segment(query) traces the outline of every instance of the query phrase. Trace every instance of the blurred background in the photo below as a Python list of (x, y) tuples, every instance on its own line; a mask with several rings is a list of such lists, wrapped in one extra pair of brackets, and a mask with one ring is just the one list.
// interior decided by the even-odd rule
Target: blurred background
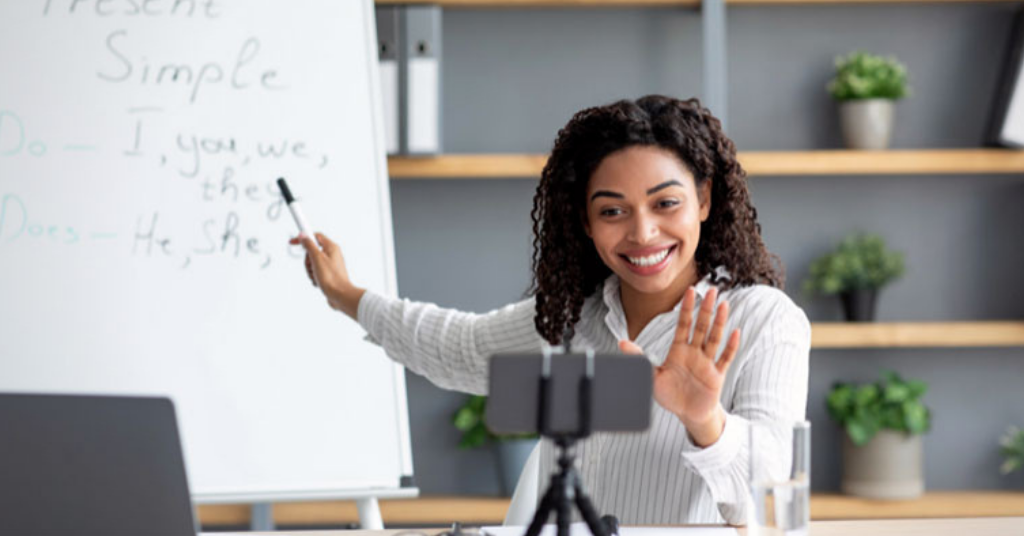
[[(945, 348), (922, 333), (911, 348), (883, 341), (877, 348), (812, 349), (807, 417), (813, 422), (813, 491), (834, 492), (840, 490), (842, 429), (827, 416), (826, 397), (834, 382), (873, 383), (885, 369), (928, 384), (921, 401), (931, 410), (931, 430), (923, 436), (925, 481), (928, 490), (995, 490), (1024, 488), (1021, 472), (1002, 476), (999, 440), (1010, 425), (1024, 425), (1024, 351), (1019, 344), (999, 348), (986, 334), (987, 322), (1024, 318), (1023, 182), (1020, 173), (962, 172), (846, 173), (840, 167), (817, 174), (751, 174), (749, 184), (768, 248), (781, 257), (787, 269), (786, 291), (814, 323), (842, 321), (839, 299), (803, 291), (811, 263), (855, 231), (881, 236), (889, 249), (903, 254), (905, 272), (878, 292), (877, 322), (969, 322), (982, 341)], [(797, 168), (819, 151), (844, 148), (837, 104), (825, 87), (835, 73), (835, 59), (856, 50), (897, 58), (906, 68), (911, 94), (896, 103), (891, 150), (973, 149), (983, 147), (1018, 4), (1002, 2), (921, 3), (917, 4), (728, 6), (726, 21), (728, 133), (741, 152), (796, 151), (788, 166)], [(443, 8), (441, 129), (444, 155), (488, 153), (543, 155), (550, 151), (556, 132), (581, 108), (654, 93), (703, 97), (701, 9), (684, 7), (478, 8)], [(523, 298), (529, 282), (531, 225), (529, 217), (537, 177), (429, 178), (417, 176), (416, 158), (393, 158), (392, 200), (400, 295), (479, 313)], [(416, 481), (424, 495), (501, 495), (494, 445), (459, 450), (460, 433), (451, 422), (466, 396), (437, 388), (407, 372)], [(928, 151), (921, 161), (947, 157), (943, 151)], [(403, 164), (402, 177), (394, 177), (396, 163)]]

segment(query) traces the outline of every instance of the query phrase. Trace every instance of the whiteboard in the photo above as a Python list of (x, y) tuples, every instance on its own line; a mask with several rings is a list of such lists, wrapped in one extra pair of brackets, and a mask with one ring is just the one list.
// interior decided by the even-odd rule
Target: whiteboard
[(342, 244), (353, 280), (383, 294), (396, 294), (395, 271), (372, 5), (368, 0), (177, 0), (20, 0), (0, 4), (0, 343), (0, 391), (167, 395), (176, 403), (191, 487), (198, 502), (402, 495), (401, 478), (413, 475), (403, 370), (367, 341), (357, 323), (330, 309), (304, 273), (301, 248), (286, 243), (297, 231), (273, 182), (285, 176), (312, 224)]

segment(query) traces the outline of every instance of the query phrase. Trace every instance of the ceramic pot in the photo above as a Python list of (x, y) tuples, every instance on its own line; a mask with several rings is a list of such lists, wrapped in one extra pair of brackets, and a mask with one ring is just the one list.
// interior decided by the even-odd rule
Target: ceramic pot
[(924, 490), (922, 436), (889, 430), (881, 430), (866, 444), (859, 447), (854, 445), (848, 435), (844, 433), (842, 491), (846, 494), (875, 499), (906, 499), (920, 496)]
[(876, 305), (878, 289), (856, 289), (856, 290), (839, 293), (846, 321), (851, 322), (871, 322), (875, 320)]
[(890, 143), (893, 121), (894, 101), (890, 99), (860, 99), (841, 102), (839, 107), (841, 127), (846, 148), (861, 150), (883, 150), (888, 148)]
[(504, 496), (511, 496), (524, 466), (538, 439), (516, 439), (514, 440), (504, 440), (496, 444), (499, 479), (501, 490)]

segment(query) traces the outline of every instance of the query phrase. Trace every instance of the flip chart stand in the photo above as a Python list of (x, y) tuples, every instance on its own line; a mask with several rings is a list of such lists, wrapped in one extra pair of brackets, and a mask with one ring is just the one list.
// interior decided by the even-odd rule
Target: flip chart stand
[[(355, 500), (359, 514), (360, 530), (383, 530), (384, 526), (377, 497), (367, 497)], [(250, 521), (250, 530), (257, 532), (268, 532), (276, 530), (273, 514), (273, 503), (256, 503), (251, 506)]]

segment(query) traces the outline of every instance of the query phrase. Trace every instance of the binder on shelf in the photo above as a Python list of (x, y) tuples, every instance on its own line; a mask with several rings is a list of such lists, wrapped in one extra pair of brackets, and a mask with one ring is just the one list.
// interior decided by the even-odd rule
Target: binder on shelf
[(385, 142), (387, 155), (395, 155), (400, 153), (400, 139), (401, 135), (399, 90), (400, 86), (400, 73), (399, 64), (401, 27), (400, 22), (401, 8), (397, 6), (376, 7), (376, 22), (378, 42), (378, 52), (385, 126)]
[(441, 91), (441, 8), (437, 6), (405, 6), (404, 11), (404, 29), (401, 46), (405, 54), (404, 69), (404, 135), (403, 152), (410, 154), (435, 154), (441, 151), (440, 97)]

